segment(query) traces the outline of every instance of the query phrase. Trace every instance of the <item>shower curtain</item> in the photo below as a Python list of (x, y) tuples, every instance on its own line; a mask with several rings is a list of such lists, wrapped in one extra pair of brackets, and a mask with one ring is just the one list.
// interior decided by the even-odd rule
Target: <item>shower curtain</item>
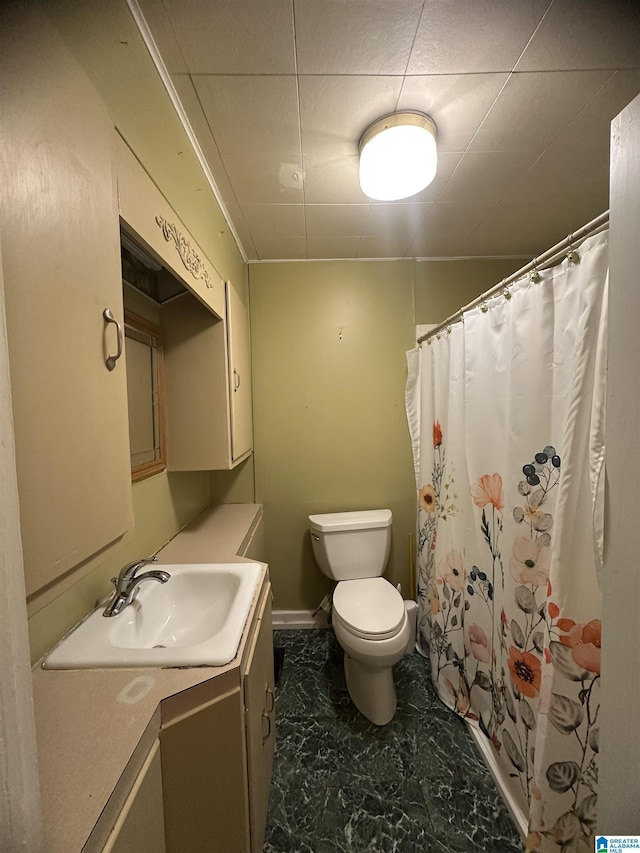
[(464, 318), (408, 354), (407, 412), (414, 451), (418, 497), (417, 575), (420, 649), (430, 658), (433, 682), (442, 701), (485, 734), (513, 797), (528, 821), (527, 851), (592, 851), (597, 809), (598, 717), (600, 691), (600, 636), (603, 479), (607, 258), (607, 232), (590, 237), (556, 267), (519, 279), (505, 291), (463, 314)]

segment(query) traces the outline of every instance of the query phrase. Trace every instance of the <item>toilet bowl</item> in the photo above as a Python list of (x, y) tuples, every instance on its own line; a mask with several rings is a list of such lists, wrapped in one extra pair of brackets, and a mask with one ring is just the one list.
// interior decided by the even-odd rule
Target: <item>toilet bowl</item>
[(350, 697), (361, 713), (376, 725), (384, 725), (392, 719), (396, 710), (397, 700), (392, 668), (411, 646), (413, 620), (408, 615), (407, 608), (398, 590), (382, 576), (390, 551), (390, 536), (392, 517), (390, 510), (373, 510), (308, 516), (315, 559), (323, 573), (337, 581), (333, 596), (332, 620), (336, 638), (343, 649), (345, 678)]

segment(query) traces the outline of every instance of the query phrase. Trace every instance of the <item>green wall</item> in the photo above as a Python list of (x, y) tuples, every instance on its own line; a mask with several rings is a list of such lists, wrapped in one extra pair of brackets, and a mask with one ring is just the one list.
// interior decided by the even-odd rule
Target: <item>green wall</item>
[(417, 261), (415, 265), (415, 324), (429, 324), (441, 322), (474, 299), (523, 266), (530, 258), (487, 259), (435, 260)]
[(415, 323), (438, 323), (522, 264), (517, 260), (438, 261), (423, 262), (405, 261), (350, 261), (250, 264), (249, 284), (252, 339), (256, 500), (264, 504), (267, 554), (274, 591), (274, 609), (314, 610), (330, 586), (315, 564), (309, 540), (307, 515), (320, 512), (389, 507), (394, 515), (392, 551), (386, 577), (395, 584), (402, 583), (404, 594), (409, 595), (410, 538), (415, 528), (415, 486), (404, 404), (406, 352), (415, 345)]

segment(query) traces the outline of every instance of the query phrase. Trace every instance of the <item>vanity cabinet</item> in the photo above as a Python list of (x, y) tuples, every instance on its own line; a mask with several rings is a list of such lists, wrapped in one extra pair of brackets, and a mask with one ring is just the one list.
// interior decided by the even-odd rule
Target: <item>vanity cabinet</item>
[(159, 744), (156, 740), (136, 780), (113, 830), (101, 853), (166, 853), (164, 822), (162, 778)]
[(263, 848), (275, 738), (275, 719), (271, 587), (267, 584), (263, 589), (240, 671), (240, 683), (213, 699), (190, 710), (162, 727), (160, 734), (167, 853), (260, 853)]
[(268, 799), (275, 745), (275, 698), (271, 596), (271, 591), (269, 587), (257, 620), (253, 638), (243, 675), (244, 705), (246, 724), (248, 782), (249, 790), (250, 844), (251, 853), (262, 853), (267, 816)]
[(125, 533), (133, 524), (125, 372), (122, 360), (110, 372), (104, 359), (117, 351), (116, 327), (102, 316), (107, 307), (121, 324), (123, 316), (116, 190), (112, 143), (112, 122), (100, 97), (56, 30), (37, 6), (7, 4), (2, 13), (3, 45), (0, 68), (3, 83), (0, 97), (2, 158), (0, 216), (2, 239), (2, 271), (5, 291), (22, 536), (27, 596), (33, 596)]
[(249, 842), (247, 790), (245, 764), (245, 739), (242, 710), (242, 692), (239, 685), (218, 697), (171, 722), (160, 734), (164, 796), (166, 847), (167, 853), (247, 853)]

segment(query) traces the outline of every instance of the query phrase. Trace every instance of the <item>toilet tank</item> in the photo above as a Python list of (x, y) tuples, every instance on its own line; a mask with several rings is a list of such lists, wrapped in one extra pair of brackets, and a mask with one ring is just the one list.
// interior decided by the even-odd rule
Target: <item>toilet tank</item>
[(377, 577), (383, 574), (390, 552), (392, 513), (389, 509), (309, 515), (309, 519), (312, 544), (315, 558), (322, 572), (329, 577), (337, 581)]

